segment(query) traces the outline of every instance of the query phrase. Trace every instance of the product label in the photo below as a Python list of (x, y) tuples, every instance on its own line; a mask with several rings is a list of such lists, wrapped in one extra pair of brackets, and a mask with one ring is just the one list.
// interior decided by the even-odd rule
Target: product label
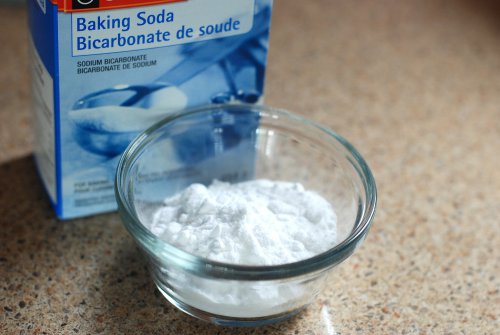
[(34, 128), (36, 140), (34, 144), (34, 148), (41, 177), (53, 202), (56, 202), (56, 186), (55, 149), (54, 124), (54, 98), (53, 79), (44, 65), (32, 42), (31, 45), (32, 83), (32, 90), (34, 114)]
[(190, 43), (243, 34), (252, 29), (254, 14), (254, 0), (192, 0), (161, 5), (107, 11), (99, 11), (71, 14), (72, 48), (73, 56), (92, 55), (155, 48)]
[[(138, 134), (167, 117), (187, 108), (211, 104), (238, 103), (252, 104), (262, 102), (272, 6), (272, 0), (29, 0), (28, 5), (31, 34), (36, 48), (32, 55), (35, 146), (35, 155), (38, 169), (59, 216), (66, 219), (115, 210), (114, 180), (118, 162), (124, 150)], [(231, 116), (229, 111), (221, 120), (218, 114), (200, 123), (201, 128), (187, 127), (168, 138), (152, 154), (150, 163), (141, 172), (142, 187), (155, 188), (154, 192), (143, 192), (141, 200), (152, 200), (144, 197), (175, 191), (193, 182), (209, 182), (213, 179), (237, 181), (251, 178), (255, 164), (255, 131), (260, 119), (240, 113)], [(46, 5), (46, 14), (42, 15), (39, 5)], [(213, 122), (220, 123), (214, 132)]]

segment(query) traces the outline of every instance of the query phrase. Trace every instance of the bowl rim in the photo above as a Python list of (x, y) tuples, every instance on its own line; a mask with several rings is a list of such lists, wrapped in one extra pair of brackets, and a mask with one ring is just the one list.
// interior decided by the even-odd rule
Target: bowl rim
[[(159, 262), (168, 258), (168, 264), (179, 267), (189, 272), (206, 277), (239, 280), (267, 280), (284, 279), (326, 270), (340, 263), (352, 254), (364, 239), (372, 224), (376, 209), (377, 199), (377, 191), (373, 174), (362, 156), (347, 140), (333, 131), (312, 121), (283, 109), (276, 108), (263, 105), (243, 104), (215, 104), (180, 111), (170, 115), (141, 133), (132, 141), (123, 153), (119, 160), (116, 172), (114, 189), (119, 211), (123, 224), (142, 249)], [(348, 236), (344, 240), (322, 253), (306, 259), (295, 262), (277, 265), (244, 265), (220, 262), (197, 256), (172, 245), (156, 236), (141, 223), (137, 216), (133, 205), (129, 203), (127, 195), (126, 182), (129, 169), (141, 151), (145, 147), (154, 139), (153, 134), (159, 129), (169, 123), (185, 117), (217, 110), (246, 111), (252, 110), (262, 115), (270, 116), (274, 118), (286, 118), (290, 120), (321, 131), (343, 147), (350, 156), (346, 157), (352, 165), (362, 182), (364, 189), (365, 199), (361, 202), (365, 206), (359, 207), (355, 225)]]

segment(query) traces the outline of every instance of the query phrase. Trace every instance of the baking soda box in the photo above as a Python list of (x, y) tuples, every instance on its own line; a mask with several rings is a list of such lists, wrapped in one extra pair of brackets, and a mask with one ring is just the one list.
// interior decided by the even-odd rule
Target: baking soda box
[[(237, 103), (258, 103), (262, 100), (271, 14), (272, 0), (33, 0), (28, 0), (29, 25), (31, 34), (31, 55), (35, 145), (35, 158), (40, 175), (58, 216), (65, 219), (115, 210), (114, 179), (116, 166), (121, 154), (134, 137), (155, 123), (173, 113), (186, 108), (210, 104)], [(196, 157), (176, 157), (179, 166), (196, 164)], [(242, 138), (255, 129), (247, 124), (236, 137)], [(200, 143), (185, 143), (194, 147), (206, 145), (208, 140), (200, 137)]]

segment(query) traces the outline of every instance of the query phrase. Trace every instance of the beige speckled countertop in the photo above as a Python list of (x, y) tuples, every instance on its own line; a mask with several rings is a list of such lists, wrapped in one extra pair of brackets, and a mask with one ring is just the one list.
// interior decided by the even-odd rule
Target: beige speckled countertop
[(0, 334), (418, 334), (500, 334), (500, 11), (493, 1), (458, 0), (454, 1), (370, 1), (276, 1), (268, 72), (267, 103), (295, 111), (332, 128), (349, 139), (364, 154), (374, 173), (379, 187), (379, 206), (374, 225), (363, 247), (339, 269), (318, 301), (292, 320), (269, 327), (252, 329), (228, 329), (205, 324), (179, 312), (160, 297), (146, 271), (144, 261), (114, 213), (62, 223), (56, 220), (35, 173), (31, 152), (26, 19), (22, 8), (0, 8)]

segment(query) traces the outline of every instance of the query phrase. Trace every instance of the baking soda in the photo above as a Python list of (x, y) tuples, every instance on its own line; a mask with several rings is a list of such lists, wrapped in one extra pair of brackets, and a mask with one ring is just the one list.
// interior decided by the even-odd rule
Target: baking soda
[(233, 184), (215, 181), (209, 187), (199, 184), (193, 184), (182, 192), (165, 200), (164, 205), (157, 210), (150, 224), (146, 224), (153, 233), (172, 245), (198, 256), (212, 260), (228, 263), (246, 265), (273, 265), (289, 263), (309, 258), (326, 251), (335, 245), (337, 240), (336, 215), (331, 205), (322, 197), (314, 192), (306, 190), (298, 183), (264, 180), (256, 180)]
[[(153, 124), (183, 109), (230, 102), (262, 103), (272, 6), (272, 0), (133, 0), (64, 0), (26, 0), (30, 32), (30, 60), (32, 72), (34, 143), (34, 154), (37, 168), (58, 217), (68, 219), (115, 210), (114, 178), (118, 160), (130, 141)], [(208, 135), (193, 144), (188, 138), (176, 139), (176, 148), (190, 146), (197, 155), (172, 155), (176, 166), (191, 168), (194, 161), (202, 157), (203, 149), (210, 143)], [(231, 126), (237, 131), (226, 136), (224, 140), (228, 145), (237, 145), (248, 124)], [(233, 167), (225, 165), (222, 175), (239, 173)], [(254, 152), (247, 152), (246, 158), (255, 156)], [(245, 172), (252, 173), (249, 167)]]

